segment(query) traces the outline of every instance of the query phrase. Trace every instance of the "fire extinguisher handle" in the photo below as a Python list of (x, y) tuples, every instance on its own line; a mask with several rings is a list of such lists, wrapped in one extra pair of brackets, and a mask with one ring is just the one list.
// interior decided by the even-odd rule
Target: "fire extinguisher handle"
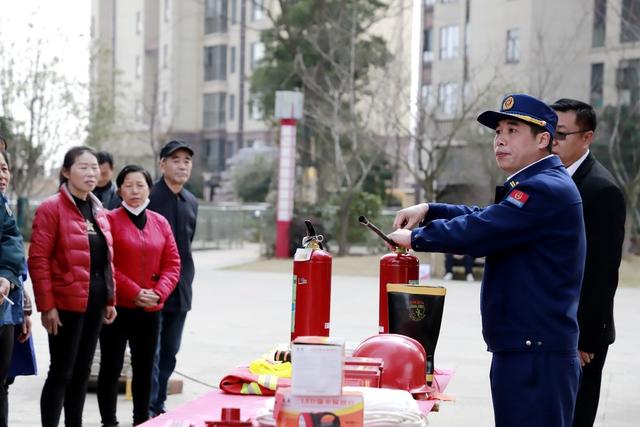
[(305, 220), (304, 222), (306, 226), (307, 230), (307, 235), (310, 236), (315, 236), (316, 234), (314, 227), (310, 220)]
[[(306, 226), (307, 230), (307, 236), (311, 237), (317, 235), (314, 227), (310, 220), (305, 220), (304, 222)], [(324, 248), (321, 240), (317, 238), (316, 242), (318, 243), (320, 249), (324, 251)]]

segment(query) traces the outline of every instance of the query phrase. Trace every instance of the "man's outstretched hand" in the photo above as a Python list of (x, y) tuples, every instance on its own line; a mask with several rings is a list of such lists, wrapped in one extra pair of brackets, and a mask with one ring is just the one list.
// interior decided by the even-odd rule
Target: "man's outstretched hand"
[(397, 212), (396, 216), (393, 223), (393, 227), (396, 229), (412, 229), (422, 221), (425, 217), (429, 209), (428, 204), (424, 203), (408, 207), (403, 209)]

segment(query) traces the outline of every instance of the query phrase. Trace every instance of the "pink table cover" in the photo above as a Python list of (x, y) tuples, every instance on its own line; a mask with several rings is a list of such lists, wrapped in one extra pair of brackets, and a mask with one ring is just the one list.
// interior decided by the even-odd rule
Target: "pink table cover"
[[(254, 418), (258, 410), (269, 397), (249, 395), (230, 395), (216, 389), (203, 395), (198, 398), (160, 416), (152, 419), (142, 425), (146, 427), (187, 427), (191, 426), (204, 427), (206, 421), (220, 420), (221, 408), (241, 408), (241, 421), (250, 418)], [(433, 386), (440, 394), (446, 389), (454, 373), (453, 369), (437, 369), (434, 375)], [(418, 405), (424, 413), (430, 412), (439, 400), (417, 400)]]

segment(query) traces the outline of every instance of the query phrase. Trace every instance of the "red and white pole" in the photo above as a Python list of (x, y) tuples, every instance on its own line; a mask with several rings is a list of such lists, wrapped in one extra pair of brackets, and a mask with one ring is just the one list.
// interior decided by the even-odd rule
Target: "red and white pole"
[(289, 257), (289, 230), (293, 214), (295, 183), (296, 127), (296, 119), (290, 118), (284, 118), (280, 120), (281, 129), (280, 136), (280, 141), (277, 202), (275, 254), (276, 257), (284, 258)]

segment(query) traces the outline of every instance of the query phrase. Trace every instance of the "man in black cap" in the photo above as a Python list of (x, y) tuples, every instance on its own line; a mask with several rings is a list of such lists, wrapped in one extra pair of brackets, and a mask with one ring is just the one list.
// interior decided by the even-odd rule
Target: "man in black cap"
[(422, 251), (467, 254), (478, 257), (486, 256), (484, 275), (481, 287), (481, 307), (483, 335), (489, 351), (493, 353), (490, 380), (496, 426), (570, 427), (581, 373), (577, 352), (578, 336), (577, 310), (586, 252), (585, 234), (580, 194), (559, 158), (550, 153), (558, 115), (540, 100), (524, 94), (514, 94), (504, 98), (501, 110), (484, 112), (478, 118), (479, 122), (495, 131), (493, 147), (498, 167), (510, 175), (496, 195), (495, 204), (483, 208), (435, 203), (417, 205), (399, 211), (394, 222), (396, 230), (388, 236), (402, 246)]
[(195, 272), (191, 249), (191, 245), (195, 232), (198, 208), (196, 197), (184, 187), (191, 176), (193, 149), (183, 141), (172, 140), (163, 147), (160, 153), (160, 167), (162, 175), (151, 190), (149, 209), (159, 213), (165, 217), (171, 226), (177, 245), (181, 261), (181, 272), (178, 284), (165, 303), (161, 315), (161, 327), (154, 367), (150, 403), (150, 416), (155, 416), (165, 412), (168, 380), (175, 368), (177, 354), (179, 350), (187, 312), (191, 309), (192, 297), (192, 284)]

